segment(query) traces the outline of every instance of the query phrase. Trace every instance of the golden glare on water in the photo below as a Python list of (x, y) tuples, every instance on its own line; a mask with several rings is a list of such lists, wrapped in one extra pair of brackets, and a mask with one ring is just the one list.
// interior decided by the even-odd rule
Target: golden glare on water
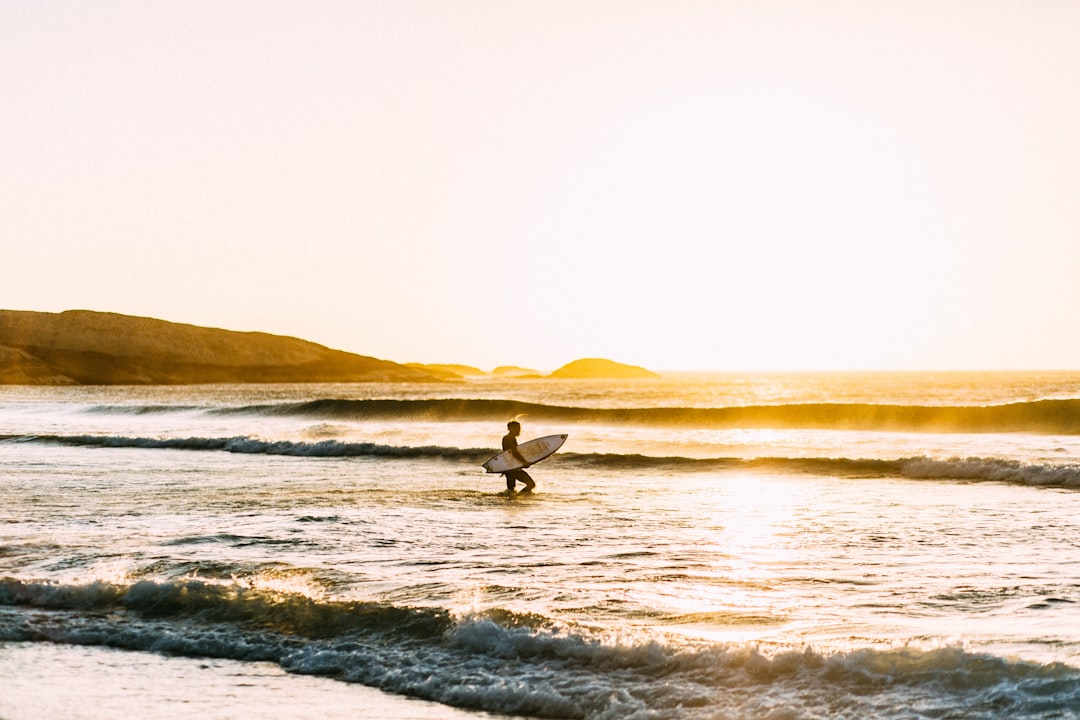
[[(652, 585), (652, 595), (641, 602), (668, 608), (667, 614), (657, 619), (664, 631), (714, 640), (741, 642), (766, 638), (779, 632), (789, 621), (789, 612), (776, 600), (780, 584), (788, 578), (797, 557), (785, 536), (791, 533), (800, 510), (807, 500), (796, 487), (764, 477), (738, 473), (719, 478), (707, 475), (695, 479), (695, 488), (686, 488), (682, 498), (688, 514), (700, 516), (699, 525), (690, 532), (695, 544), (685, 549), (687, 567), (666, 580)], [(692, 562), (700, 557), (703, 563)]]
[(279, 595), (294, 596), (301, 596), (314, 601), (327, 599), (330, 595), (327, 588), (315, 581), (312, 573), (301, 570), (291, 572), (265, 571), (253, 576), (232, 581), (256, 590)]
[[(777, 374), (631, 382), (484, 381), (400, 386), (389, 384), (145, 389), (125, 387), (10, 390), (0, 405), (0, 441), (11, 522), (0, 522), (1, 671), (14, 676), (8, 645), (48, 646), (48, 653), (76, 660), (85, 641), (131, 651), (109, 657), (130, 675), (145, 673), (144, 653), (238, 660), (253, 673), (263, 659), (280, 673), (316, 674), (479, 710), (542, 717), (660, 716), (678, 718), (798, 716), (877, 717), (883, 706), (906, 718), (913, 702), (959, 716), (993, 692), (982, 718), (998, 718), (1001, 699), (1030, 709), (1024, 720), (1060, 715), (1074, 706), (1080, 631), (1071, 539), (1077, 536), (1080, 441), (1075, 419), (1080, 374), (981, 376)], [(567, 445), (531, 469), (538, 491), (507, 497), (501, 476), (480, 472), (512, 415), (524, 410), (525, 438), (568, 432)], [(0, 692), (0, 714), (13, 720), (38, 717), (34, 683), (26, 682), (14, 714)], [(61, 665), (38, 661), (43, 688), (68, 683)], [(175, 697), (206, 701), (209, 676), (204, 674)], [(237, 695), (222, 700), (222, 718), (252, 710)], [(888, 415), (905, 428), (882, 429), (883, 406), (914, 408)], [(926, 420), (963, 420), (957, 431), (927, 430)]]

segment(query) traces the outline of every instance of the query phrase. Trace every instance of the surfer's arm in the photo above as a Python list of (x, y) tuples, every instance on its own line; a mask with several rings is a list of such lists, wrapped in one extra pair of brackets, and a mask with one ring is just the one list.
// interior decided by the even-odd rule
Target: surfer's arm
[(525, 468), (529, 467), (532, 464), (524, 458), (519, 452), (516, 447), (512, 447), (514, 448), (510, 448), (511, 452), (518, 461), (522, 463)]
[(518, 452), (516, 438), (508, 435), (503, 440), (503, 444), (504, 450), (509, 450), (514, 457), (526, 467), (532, 465)]

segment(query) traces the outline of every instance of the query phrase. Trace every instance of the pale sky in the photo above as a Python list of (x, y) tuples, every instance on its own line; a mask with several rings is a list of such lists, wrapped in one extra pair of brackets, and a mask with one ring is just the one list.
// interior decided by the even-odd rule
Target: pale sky
[(743, 1), (240, 2), (63, 2), (0, 0), (0, 308), (48, 311), (81, 308), (141, 315), (201, 325), (293, 335), (349, 351), (399, 361), (514, 364), (548, 371), (579, 357), (606, 357), (659, 370), (1035, 368), (1080, 368), (1080, 2), (1039, 0)]

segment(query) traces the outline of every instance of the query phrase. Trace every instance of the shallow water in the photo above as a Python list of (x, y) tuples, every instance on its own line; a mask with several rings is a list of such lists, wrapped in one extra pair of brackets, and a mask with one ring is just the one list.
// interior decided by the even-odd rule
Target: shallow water
[[(1074, 717), (1080, 702), (1080, 421), (1080, 374), (699, 376), (652, 382), (484, 381), (442, 385), (244, 386), (169, 388), (5, 389), (0, 396), (0, 640), (25, 653), (26, 643), (121, 649), (136, 668), (146, 655), (225, 660), (362, 685), (471, 711), (566, 718), (861, 717)], [(482, 474), (478, 465), (496, 451), (506, 420), (521, 411), (525, 438), (568, 431), (564, 450), (530, 470), (540, 487), (533, 496), (503, 497), (501, 477)], [(945, 411), (953, 428), (904, 412), (906, 427), (882, 406)], [(349, 701), (311, 693), (313, 707)], [(765, 408), (731, 420), (725, 408)], [(22, 718), (27, 709), (17, 704), (1, 711)], [(89, 706), (80, 717), (107, 717)]]

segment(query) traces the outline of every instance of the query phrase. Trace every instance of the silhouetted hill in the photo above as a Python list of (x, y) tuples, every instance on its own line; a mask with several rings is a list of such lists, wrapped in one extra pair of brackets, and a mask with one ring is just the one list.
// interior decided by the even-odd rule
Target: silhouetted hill
[(430, 374), (449, 379), (462, 379), (466, 377), (480, 377), (487, 376), (488, 373), (480, 369), (470, 366), (458, 364), (436, 364), (414, 363), (406, 363), (407, 366), (421, 370)]
[(497, 376), (506, 378), (527, 379), (543, 377), (538, 371), (517, 366), (500, 366), (493, 369), (491, 374)]
[(0, 384), (164, 384), (301, 382), (424, 381), (438, 379), (421, 370), (387, 361), (331, 349), (300, 339), (255, 332), (239, 332), (175, 323), (149, 318), (80, 310), (58, 313), (0, 310)]
[(590, 358), (576, 360), (560, 368), (550, 375), (554, 378), (589, 379), (620, 379), (643, 378), (659, 378), (659, 375), (642, 367), (623, 364), (605, 359)]

